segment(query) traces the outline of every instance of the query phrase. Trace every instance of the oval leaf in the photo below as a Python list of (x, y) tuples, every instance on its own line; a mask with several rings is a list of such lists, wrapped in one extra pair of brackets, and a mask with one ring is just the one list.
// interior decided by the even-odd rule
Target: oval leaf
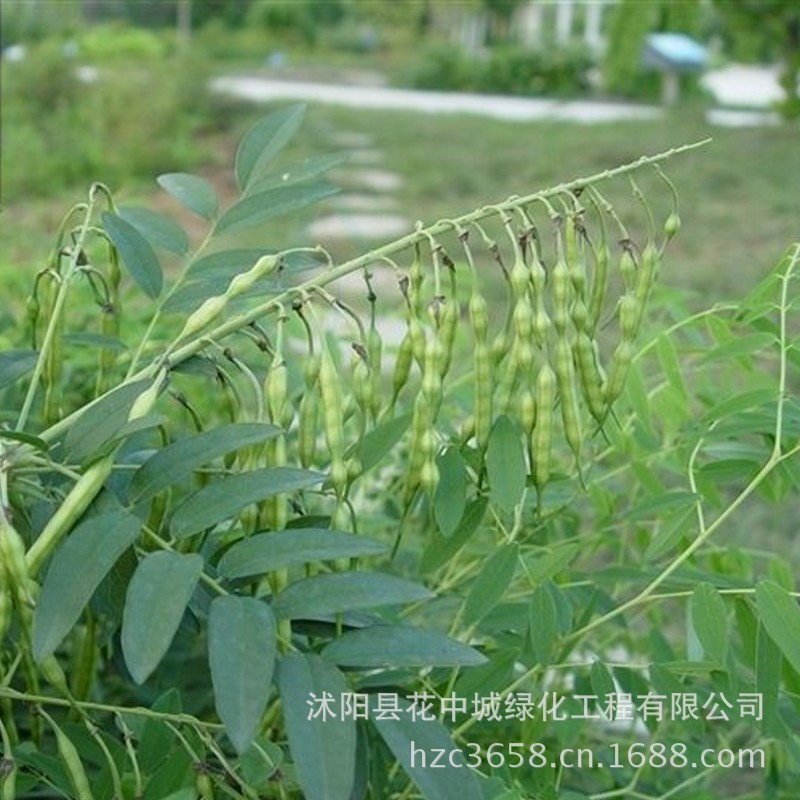
[(239, 187), (243, 190), (264, 174), (267, 165), (291, 140), (301, 125), (306, 109), (305, 104), (295, 104), (271, 113), (254, 124), (243, 137), (238, 147), (235, 162), (235, 172)]
[(388, 549), (383, 543), (357, 535), (328, 529), (293, 529), (279, 532), (269, 532), (251, 536), (235, 544), (225, 552), (218, 565), (218, 571), (224, 577), (232, 579), (259, 575), (294, 565), (318, 561), (369, 556), (385, 553)]
[(700, 583), (692, 594), (690, 602), (690, 611), (692, 627), (701, 645), (707, 659), (718, 664), (724, 664), (726, 659), (729, 639), (729, 623), (724, 601), (715, 587), (707, 583)]
[(276, 626), (273, 614), (268, 605), (254, 598), (229, 595), (215, 598), (210, 607), (208, 623), (208, 652), (216, 709), (231, 742), (238, 753), (243, 753), (254, 738), (267, 704), (275, 661), (276, 649)]
[(138, 519), (120, 511), (89, 517), (74, 529), (54, 554), (37, 601), (34, 618), (33, 653), (36, 660), (41, 661), (51, 655), (76, 622), (97, 587), (126, 549), (132, 545), (138, 535), (140, 524)]
[(131, 485), (131, 498), (133, 502), (141, 502), (149, 499), (163, 490), (186, 479), (197, 469), (210, 463), (220, 457), (245, 447), (262, 443), (280, 434), (279, 427), (263, 423), (233, 423), (221, 425), (211, 430), (173, 442), (150, 457), (135, 473)]
[(422, 585), (386, 574), (370, 572), (342, 572), (315, 576), (295, 582), (277, 595), (272, 604), (273, 611), (278, 617), (290, 619), (312, 618), (320, 614), (337, 613), (357, 609), (409, 603), (432, 598), (433, 594)]
[(397, 707), (399, 711), (396, 715), (381, 713), (377, 698), (372, 698), (370, 705), (370, 717), (374, 726), (424, 798), (428, 800), (482, 800), (484, 795), (474, 773), (463, 760), (458, 767), (451, 765), (446, 755), (438, 768), (431, 768), (431, 761), (437, 753), (451, 754), (458, 749), (444, 726), (436, 720), (428, 720), (412, 713), (411, 705), (404, 698), (398, 698)]
[(492, 503), (506, 512), (512, 512), (521, 499), (526, 486), (527, 470), (521, 435), (515, 424), (507, 416), (501, 416), (493, 426), (489, 439), (486, 458), (486, 466), (490, 487), (490, 498)]
[(209, 182), (197, 176), (185, 173), (170, 173), (160, 175), (157, 179), (158, 184), (186, 208), (198, 215), (210, 220), (216, 216), (219, 206), (215, 191)]
[(538, 663), (545, 665), (549, 664), (551, 655), (557, 636), (557, 610), (553, 597), (545, 585), (540, 585), (533, 591), (528, 606), (530, 647), (531, 651)]
[(347, 157), (343, 154), (324, 154), (322, 155), (309, 157), (300, 162), (288, 165), (285, 169), (265, 175), (251, 182), (251, 190), (257, 191), (282, 185), (282, 186), (293, 185), (320, 176), (332, 168), (342, 163)]
[(0, 390), (13, 384), (22, 377), (35, 368), (38, 358), (38, 352), (31, 350), (10, 350), (0, 354)]
[(215, 525), (235, 515), (249, 505), (274, 495), (306, 488), (322, 482), (326, 476), (310, 471), (286, 467), (260, 469), (236, 474), (209, 484), (192, 494), (176, 507), (169, 526), (173, 535), (179, 538), (188, 536)]
[(143, 207), (120, 207), (118, 210), (119, 216), (136, 228), (150, 243), (178, 255), (185, 255), (189, 248), (189, 239), (183, 228), (170, 218)]
[(437, 459), (440, 477), (434, 497), (434, 515), (441, 534), (448, 538), (457, 528), (466, 507), (467, 476), (465, 464), (457, 448), (449, 446)]
[(379, 425), (361, 438), (355, 448), (361, 467), (362, 474), (376, 466), (391, 451), (404, 435), (411, 421), (411, 414), (393, 418), (385, 423)]
[(101, 217), (103, 227), (114, 244), (131, 276), (138, 286), (151, 298), (158, 298), (163, 287), (163, 276), (161, 267), (157, 257), (150, 244), (135, 227), (118, 215), (105, 211)]
[(766, 631), (795, 671), (800, 673), (800, 609), (795, 598), (779, 585), (771, 581), (762, 581), (756, 585), (756, 597), (758, 612)]
[(349, 631), (329, 644), (322, 653), (327, 660), (340, 665), (367, 668), (380, 667), (470, 666), (484, 663), (488, 660), (476, 650), (441, 633), (410, 626), (377, 625), (361, 629)]
[(231, 232), (262, 224), (269, 220), (298, 210), (336, 193), (340, 190), (331, 183), (322, 181), (317, 183), (273, 188), (244, 198), (229, 208), (220, 218), (215, 227), (215, 233)]
[(83, 412), (69, 429), (64, 446), (68, 458), (73, 461), (83, 462), (90, 456), (95, 455), (99, 448), (114, 439), (127, 423), (130, 411), (135, 401), (151, 384), (147, 379), (132, 383), (120, 385), (90, 406), (85, 406)]
[(163, 551), (149, 554), (138, 566), (129, 584), (123, 617), (121, 641), (126, 664), (135, 682), (142, 684), (156, 668), (167, 651), (179, 626), (187, 605), (192, 596), (203, 567), (203, 559), (198, 555)]
[(515, 543), (503, 546), (498, 550), (485, 562), (481, 571), (471, 587), (464, 604), (464, 622), (469, 625), (477, 622), (484, 618), (497, 604), (507, 590), (513, 578), (519, 555), (519, 546)]
[(424, 551), (421, 562), (421, 568), (423, 572), (429, 572), (440, 568), (446, 563), (464, 546), (480, 527), (488, 506), (488, 498), (481, 496), (469, 502), (454, 533), (450, 537), (436, 536)]
[(356, 751), (356, 724), (352, 716), (342, 719), (337, 712), (335, 717), (318, 714), (309, 719), (309, 712), (315, 710), (309, 705), (313, 698), (333, 697), (336, 702), (349, 689), (340, 671), (314, 654), (292, 653), (281, 658), (277, 679), (290, 751), (295, 765), (297, 778), (306, 800), (350, 800), (354, 782)]

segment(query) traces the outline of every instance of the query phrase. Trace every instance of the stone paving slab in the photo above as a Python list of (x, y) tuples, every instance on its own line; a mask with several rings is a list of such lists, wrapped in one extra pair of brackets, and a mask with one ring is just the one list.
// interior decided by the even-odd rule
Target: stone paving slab
[(332, 240), (351, 239), (391, 239), (409, 232), (410, 228), (408, 221), (402, 216), (391, 214), (383, 214), (377, 215), (362, 213), (333, 213), (312, 222), (308, 229), (308, 234), (313, 240), (323, 242)]

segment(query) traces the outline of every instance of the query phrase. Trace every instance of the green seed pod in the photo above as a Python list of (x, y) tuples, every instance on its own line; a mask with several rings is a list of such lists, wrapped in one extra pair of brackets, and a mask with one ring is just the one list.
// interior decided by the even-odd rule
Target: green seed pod
[(243, 273), (239, 273), (230, 281), (226, 294), (229, 299), (235, 297), (240, 296), (249, 291), (258, 280), (276, 271), (280, 262), (279, 256), (275, 255), (262, 256), (251, 269)]
[(608, 378), (603, 387), (603, 395), (606, 402), (609, 406), (621, 395), (630, 365), (633, 359), (634, 349), (633, 344), (626, 340), (622, 340), (618, 345), (613, 355)]
[(354, 351), (352, 362), (352, 384), (354, 397), (359, 408), (365, 417), (371, 404), (372, 394), (372, 387), (370, 369), (363, 357)]
[(417, 245), (415, 251), (415, 256), (409, 271), (409, 286), (408, 295), (412, 316), (419, 318), (422, 314), (423, 309), (422, 292), (422, 287), (424, 279), (423, 268), (419, 246)]
[(478, 341), (475, 348), (474, 357), (475, 383), (475, 436), (478, 447), (482, 449), (486, 447), (492, 425), (492, 406), (494, 389), (492, 371), (492, 356), (485, 342)]
[(556, 384), (556, 377), (550, 365), (545, 361), (539, 369), (536, 382), (536, 425), (533, 436), (533, 449), (532, 453), (534, 482), (540, 492), (549, 479), (552, 442), (553, 416)]
[(342, 399), (340, 391), (340, 384), (333, 360), (327, 347), (324, 348), (322, 356), (319, 380), (325, 426), (325, 435), (332, 456), (342, 455), (344, 446), (343, 428)]
[(623, 248), (618, 267), (626, 290), (632, 290), (635, 284), (637, 268), (635, 260), (633, 256), (631, 242), (625, 239), (622, 243)]
[(439, 470), (434, 458), (427, 458), (423, 464), (420, 473), (419, 484), (421, 489), (431, 497), (434, 495), (439, 481)]
[(40, 303), (36, 294), (32, 294), (26, 301), (26, 316), (32, 331), (32, 340), (35, 344), (36, 338), (36, 331), (41, 310)]
[(633, 340), (637, 334), (638, 316), (638, 303), (636, 297), (631, 292), (627, 292), (620, 297), (618, 305), (619, 325), (622, 338), (629, 341)]
[(546, 285), (546, 273), (539, 257), (535, 241), (531, 248), (531, 263), (529, 269), (531, 283), (533, 290), (534, 297), (537, 302), (544, 297)]
[(318, 410), (318, 398), (316, 387), (310, 387), (304, 392), (300, 407), (298, 430), (298, 453), (301, 466), (307, 469), (313, 464), (316, 450)]
[(39, 713), (45, 718), (55, 734), (59, 757), (66, 771), (74, 792), (74, 800), (93, 800), (93, 796), (88, 778), (76, 747), (50, 716), (40, 709)]
[(71, 679), (70, 691), (75, 700), (86, 700), (90, 693), (94, 677), (97, 651), (95, 634), (96, 630), (95, 620), (91, 617), (83, 628), (79, 640), (75, 645), (69, 671)]
[(42, 532), (26, 553), (26, 562), (30, 576), (35, 577), (44, 562), (96, 497), (112, 470), (115, 455), (113, 452), (91, 464), (75, 484), (45, 526)]
[(602, 377), (597, 368), (594, 350), (590, 339), (586, 332), (580, 330), (574, 344), (574, 353), (583, 394), (592, 417), (599, 422), (603, 421), (606, 412), (606, 408), (602, 392)]
[(393, 374), (392, 391), (392, 397), (388, 408), (393, 411), (400, 393), (407, 383), (412, 363), (414, 359), (414, 350), (412, 336), (409, 328), (400, 345), (395, 362), (395, 366)]
[(411, 338), (414, 358), (422, 369), (423, 368), (425, 355), (426, 343), (426, 338), (425, 331), (419, 319), (415, 317), (411, 317), (408, 322), (409, 334)]
[(530, 272), (521, 255), (519, 253), (516, 257), (509, 276), (513, 294), (517, 301), (521, 300), (527, 293), (530, 277)]
[(209, 325), (220, 315), (227, 305), (228, 299), (226, 295), (220, 295), (209, 298), (187, 318), (183, 329), (179, 335), (178, 340), (184, 339), (194, 335)]
[(337, 497), (344, 497), (348, 485), (349, 475), (347, 466), (341, 457), (332, 459), (330, 467), (330, 480)]
[(577, 213), (568, 215), (565, 221), (565, 239), (566, 259), (569, 270), (571, 283), (577, 299), (583, 300), (586, 286), (586, 270), (585, 257), (582, 236), (582, 224)]
[(26, 552), (25, 545), (21, 537), (8, 519), (0, 513), (0, 572), (7, 582), (7, 587), (16, 594), (20, 601), (24, 603), (26, 587), (29, 579), (29, 571), (26, 559)]
[(313, 463), (316, 450), (318, 410), (318, 387), (321, 364), (321, 358), (318, 353), (314, 352), (308, 355), (304, 364), (304, 390), (300, 405), (298, 428), (298, 452), (300, 463), (306, 469)]
[(668, 242), (680, 231), (681, 225), (680, 217), (676, 211), (672, 211), (668, 217), (664, 224), (664, 233)]
[(51, 655), (37, 663), (38, 670), (48, 683), (56, 689), (64, 696), (69, 696), (69, 690), (66, 676), (55, 655)]
[(377, 420), (382, 403), (381, 395), (382, 393), (382, 340), (379, 332), (373, 324), (367, 335), (367, 349), (369, 360), (371, 387), (371, 394), (370, 411), (372, 415), (373, 421)]
[(16, 761), (10, 757), (10, 752), (0, 759), (0, 800), (17, 800), (16, 783), (16, 779), (18, 771)]
[(330, 529), (346, 532), (352, 530), (352, 518), (347, 503), (342, 500), (338, 500), (335, 506), (333, 514), (331, 515), (330, 524)]
[[(99, 353), (97, 390), (98, 396), (109, 389), (110, 378), (109, 373), (112, 369), (116, 361), (116, 353), (113, 347), (102, 347)], [(119, 315), (114, 304), (109, 302), (104, 304), (101, 310), (101, 322), (100, 327), (101, 335), (111, 338), (117, 338), (119, 334)]]
[(533, 319), (532, 328), (535, 341), (537, 345), (541, 348), (545, 346), (551, 325), (552, 324), (549, 316), (546, 311), (544, 303), (543, 297), (537, 297), (536, 302), (536, 310)]
[(510, 336), (508, 330), (505, 328), (498, 332), (493, 341), (491, 347), (491, 351), (493, 362), (496, 364), (500, 364), (509, 352), (509, 346)]
[(513, 319), (515, 331), (517, 339), (527, 341), (531, 338), (533, 328), (534, 314), (530, 301), (526, 294), (517, 301), (514, 310)]
[(436, 336), (430, 338), (426, 345), (423, 376), (421, 387), (422, 394), (428, 402), (431, 420), (436, 418), (442, 399), (442, 388), (441, 365), (444, 353), (444, 345)]
[(317, 388), (321, 366), (321, 356), (317, 353), (309, 353), (304, 362), (304, 382), (307, 389)]
[(419, 478), (422, 467), (425, 460), (426, 434), (430, 432), (429, 419), (429, 404), (424, 395), (420, 393), (416, 398), (413, 411), (411, 427), (411, 439), (410, 452), (404, 492), (404, 503), (408, 505), (419, 483)]
[(582, 298), (578, 297), (572, 307), (572, 321), (577, 331), (584, 331), (588, 324), (588, 312), (585, 304)]
[(582, 442), (579, 411), (574, 382), (574, 371), (572, 357), (572, 350), (567, 339), (562, 338), (557, 341), (555, 369), (561, 402), (561, 412), (565, 435), (568, 445), (578, 460)]
[(355, 481), (363, 472), (363, 465), (359, 458), (354, 456), (347, 460), (346, 464), (348, 475), (348, 482), (351, 483)]
[(569, 318), (569, 303), (570, 279), (567, 266), (563, 259), (559, 258), (551, 273), (550, 278), (552, 283), (553, 305), (553, 323), (559, 336), (565, 334)]
[(264, 394), (270, 419), (275, 424), (281, 424), (288, 397), (288, 372), (286, 364), (282, 356), (276, 355), (276, 360), (269, 369), (265, 378)]
[(165, 368), (159, 372), (150, 387), (146, 389), (137, 397), (132, 405), (128, 415), (128, 422), (132, 422), (138, 419), (145, 417), (153, 408), (165, 384), (167, 376), (167, 372)]
[(214, 800), (215, 796), (213, 781), (206, 770), (204, 764), (199, 766), (203, 768), (196, 770), (195, 781), (195, 788), (200, 800)]
[(520, 369), (520, 344), (519, 340), (515, 340), (509, 357), (504, 363), (502, 367), (502, 372), (497, 389), (497, 408), (500, 414), (507, 414), (509, 410), (514, 388)]
[(536, 423), (536, 401), (533, 392), (528, 388), (518, 396), (518, 416), (523, 429), (529, 436), (533, 433)]
[(474, 287), (469, 301), (469, 309), (470, 321), (473, 329), (476, 342), (486, 342), (488, 333), (489, 319), (488, 306), (484, 297)]
[(655, 282), (659, 270), (660, 260), (658, 250), (652, 242), (648, 242), (643, 251), (635, 288), (636, 306), (636, 330), (640, 326), (645, 312), (650, 292)]
[(460, 314), (460, 309), (454, 294), (446, 303), (443, 311), (441, 325), (437, 337), (441, 343), (441, 347), (439, 371), (442, 378), (449, 372), (455, 345), (458, 321)]
[[(0, 587), (0, 647), (1, 647), (5, 637), (9, 630), (13, 619), (13, 605), (11, 592), (7, 584)], [(0, 572), (0, 577), (6, 577)]]
[(604, 237), (602, 242), (595, 250), (594, 272), (588, 312), (588, 320), (587, 327), (590, 335), (594, 335), (599, 322), (608, 287), (608, 268), (610, 260), (610, 251)]
[(530, 340), (518, 340), (516, 344), (517, 350), (518, 367), (519, 373), (526, 376), (531, 374), (533, 367), (535, 356), (534, 348)]

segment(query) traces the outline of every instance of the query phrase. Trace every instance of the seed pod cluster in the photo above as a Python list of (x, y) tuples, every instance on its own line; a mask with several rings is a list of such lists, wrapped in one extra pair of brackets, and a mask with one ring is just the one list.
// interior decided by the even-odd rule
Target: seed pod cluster
[[(304, 308), (318, 297), (350, 316), (359, 330), (343, 353), (332, 350), (333, 341), (315, 341), (308, 323), (309, 347), (303, 362), (303, 390), (295, 404), (288, 397), (286, 360), (277, 352), (264, 386), (268, 419), (290, 434), (271, 443), (271, 463), (288, 463), (286, 449), (296, 431), (296, 456), (302, 467), (327, 469), (336, 500), (335, 517), (343, 524), (351, 488), (363, 469), (349, 438), (361, 440), (374, 426), (392, 419), (402, 405), (412, 408), (402, 498), (407, 507), (421, 493), (433, 498), (439, 482), (438, 450), (447, 426), (440, 421), (445, 403), (472, 407), (469, 422), (457, 421), (465, 444), (484, 454), (496, 419), (503, 414), (515, 420), (527, 439), (529, 477), (540, 493), (567, 456), (580, 475), (588, 439), (607, 423), (611, 407), (622, 392), (664, 249), (657, 246), (650, 211), (647, 241), (640, 247), (605, 199), (592, 187), (539, 198), (548, 213), (543, 226), (536, 210), (511, 204), (484, 209), (505, 236), (502, 249), (477, 222), (469, 230), (451, 223), (465, 258), (470, 286), (467, 300), (459, 291), (457, 266), (445, 250), (446, 236), (419, 231), (410, 265), (400, 279), (406, 327), (394, 352), (393, 368), (384, 385), (381, 362), (386, 350), (376, 324), (375, 300), (369, 274), (365, 274), (371, 311), (368, 322), (321, 289), (297, 302)], [(226, 293), (210, 300), (190, 317), (181, 339), (200, 332), (254, 276), (247, 272), (232, 281)], [(493, 319), (496, 303), (486, 290), (502, 276), (509, 302)], [(462, 391), (451, 394), (453, 370), (472, 373), (471, 398)], [(459, 368), (459, 347), (470, 341), (469, 367)], [(486, 249), (473, 252), (472, 230), (479, 231)], [(677, 211), (673, 208), (667, 238), (674, 230)], [(470, 337), (458, 335), (468, 326)], [(286, 520), (270, 519), (271, 527)]]
[[(525, 209), (519, 214), (525, 225), (518, 230), (507, 212), (498, 212), (514, 257), (506, 267), (499, 247), (480, 229), (492, 257), (500, 264), (509, 299), (503, 323), (492, 327), (488, 301), (481, 290), (487, 274), (464, 229), (457, 232), (472, 274), (467, 317), (472, 332), (473, 414), (464, 432), (480, 451), (486, 448), (492, 427), (499, 414), (515, 419), (529, 442), (529, 466), (532, 480), (540, 492), (550, 479), (560, 440), (567, 446), (579, 474), (588, 436), (602, 428), (622, 391), (658, 271), (661, 251), (655, 244), (653, 224), (648, 224), (648, 240), (642, 249), (622, 225), (610, 204), (592, 189), (585, 209), (574, 194), (565, 195), (561, 214), (546, 201), (553, 244), (548, 246), (547, 228), (539, 229)], [(432, 378), (436, 328), (427, 330), (412, 314), (425, 303), (420, 298), (428, 284), (428, 276), (419, 277), (420, 251), (414, 261), (408, 332), (401, 345), (393, 391), (392, 409), (406, 384), (414, 355), (420, 364), (421, 393), (414, 405), (410, 473), (406, 488), (431, 486), (437, 478), (432, 467), (425, 466), (433, 449), (422, 402), (434, 403), (427, 416), (434, 421), (443, 388)], [(609, 244), (609, 227), (620, 227), (619, 245)], [(610, 293), (620, 290), (615, 308)], [(604, 368), (603, 351), (611, 354)], [(617, 274), (610, 267), (616, 262)]]

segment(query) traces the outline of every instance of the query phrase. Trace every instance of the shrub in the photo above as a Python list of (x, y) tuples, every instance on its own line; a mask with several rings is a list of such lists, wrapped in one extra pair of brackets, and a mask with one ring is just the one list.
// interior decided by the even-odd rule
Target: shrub
[(52, 41), (32, 51), (25, 60), (4, 66), (4, 90), (2, 94), (3, 148), (3, 190), (6, 200), (27, 195), (41, 195), (76, 185), (103, 167), (110, 183), (117, 185), (138, 175), (164, 169), (171, 165), (192, 166), (201, 151), (196, 136), (207, 122), (201, 111), (208, 108), (205, 70), (194, 61), (167, 61), (151, 66), (140, 64), (101, 68), (90, 81), (79, 79), (75, 61), (65, 56), (60, 45)]
[(492, 48), (485, 57), (471, 56), (457, 47), (439, 45), (424, 52), (412, 70), (409, 80), (417, 88), (472, 91), (521, 95), (568, 96), (585, 93), (589, 88), (588, 74), (592, 66), (592, 60), (587, 51), (580, 47), (545, 50), (532, 50), (509, 46)]

